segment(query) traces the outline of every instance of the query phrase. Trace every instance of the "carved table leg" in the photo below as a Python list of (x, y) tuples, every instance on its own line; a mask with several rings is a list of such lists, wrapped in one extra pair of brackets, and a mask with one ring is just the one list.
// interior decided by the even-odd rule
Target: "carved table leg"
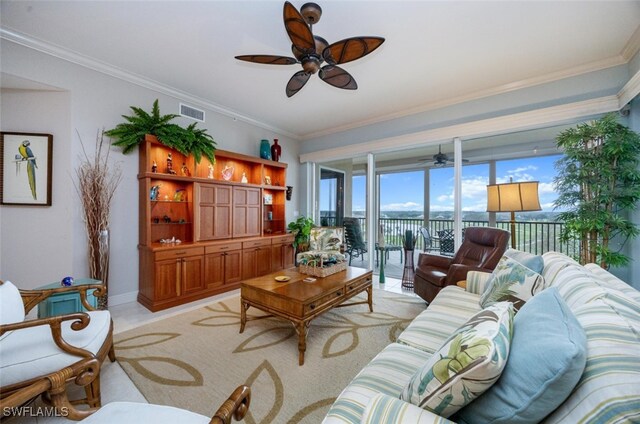
[(368, 299), (367, 301), (369, 306), (370, 312), (373, 312), (372, 299), (372, 286), (370, 286), (366, 289), (367, 293), (367, 297)]
[(310, 324), (310, 321), (302, 321), (295, 323), (295, 329), (298, 335), (299, 363), (301, 367), (304, 363), (304, 356), (306, 349), (306, 338)]
[(245, 329), (246, 319), (246, 312), (250, 306), (249, 304), (245, 302), (241, 302), (241, 324), (239, 333), (243, 333), (244, 329)]

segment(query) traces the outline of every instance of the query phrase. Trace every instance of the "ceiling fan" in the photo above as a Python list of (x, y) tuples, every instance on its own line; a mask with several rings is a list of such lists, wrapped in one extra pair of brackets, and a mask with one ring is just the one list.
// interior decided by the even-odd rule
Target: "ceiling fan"
[[(290, 97), (296, 94), (305, 85), (312, 74), (318, 73), (320, 78), (327, 83), (337, 88), (353, 90), (357, 89), (357, 84), (355, 80), (348, 72), (336, 65), (353, 61), (367, 55), (376, 49), (386, 40), (382, 37), (368, 36), (353, 37), (341, 40), (329, 45), (325, 39), (312, 33), (312, 26), (318, 22), (322, 13), (320, 6), (315, 3), (306, 3), (301, 7), (300, 12), (287, 0), (284, 4), (283, 16), (285, 28), (292, 43), (292, 50), (294, 57), (267, 55), (243, 55), (234, 57), (239, 60), (263, 64), (284, 65), (301, 64), (303, 69), (292, 76), (286, 87), (286, 95)], [(323, 62), (327, 63), (321, 67)]]
[[(432, 160), (435, 167), (444, 167), (449, 163), (453, 163), (454, 159), (450, 158), (445, 154), (441, 152), (441, 145), (439, 145), (439, 149), (438, 153), (431, 158), (426, 158), (418, 159), (418, 162), (426, 162)], [(470, 161), (467, 159), (462, 159), (462, 163), (466, 163)]]

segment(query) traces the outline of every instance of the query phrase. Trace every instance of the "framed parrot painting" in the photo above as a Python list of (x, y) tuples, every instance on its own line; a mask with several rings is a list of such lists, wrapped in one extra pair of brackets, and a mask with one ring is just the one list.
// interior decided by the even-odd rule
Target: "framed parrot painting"
[(6, 205), (51, 206), (52, 170), (52, 144), (53, 136), (49, 134), (9, 132), (0, 132), (0, 203)]

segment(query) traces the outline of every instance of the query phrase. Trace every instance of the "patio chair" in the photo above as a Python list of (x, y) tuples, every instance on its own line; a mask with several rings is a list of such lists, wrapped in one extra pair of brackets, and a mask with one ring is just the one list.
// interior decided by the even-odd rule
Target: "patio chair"
[(423, 252), (432, 251), (440, 250), (439, 241), (441, 239), (432, 237), (430, 232), (428, 228), (424, 227), (420, 227), (419, 231), (423, 239)]
[[(108, 355), (111, 361), (115, 361), (112, 336), (113, 325), (109, 311), (95, 311), (87, 301), (87, 290), (94, 290), (95, 296), (106, 295), (105, 287), (101, 284), (65, 287), (46, 290), (20, 290), (9, 281), (0, 282), (0, 398), (3, 406), (17, 406), (42, 394), (59, 410), (67, 409), (69, 418), (77, 420), (87, 416), (87, 411), (77, 410), (71, 403), (86, 403), (92, 408), (100, 407), (100, 385), (99, 372), (100, 364)], [(33, 307), (54, 293), (78, 291), (83, 305), (90, 313), (81, 312), (25, 321), (25, 316)], [(67, 398), (66, 385), (72, 381), (85, 388), (86, 398), (72, 402)]]
[(444, 229), (446, 230), (441, 230), (437, 232), (439, 240), (439, 247), (440, 255), (447, 256), (453, 256), (454, 252), (455, 245), (454, 240), (454, 234), (453, 230), (449, 229)]
[(362, 230), (358, 218), (344, 218), (345, 240), (345, 252), (349, 254), (349, 265), (351, 265), (352, 256), (360, 256), (364, 260), (364, 253), (367, 253), (367, 248), (363, 238)]
[(465, 239), (453, 258), (425, 253), (420, 254), (414, 280), (414, 287), (415, 293), (430, 303), (442, 288), (466, 279), (467, 272), (471, 270), (492, 272), (506, 250), (510, 235), (509, 231), (488, 227), (468, 227), (465, 232)]

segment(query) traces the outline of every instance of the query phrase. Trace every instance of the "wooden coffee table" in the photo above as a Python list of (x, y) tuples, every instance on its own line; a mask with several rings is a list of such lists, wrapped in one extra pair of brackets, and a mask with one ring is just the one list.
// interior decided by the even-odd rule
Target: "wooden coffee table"
[[(310, 276), (298, 272), (295, 268), (291, 268), (241, 282), (241, 320), (240, 333), (243, 333), (247, 319), (246, 314), (247, 310), (251, 305), (272, 315), (251, 319), (261, 319), (273, 316), (277, 316), (291, 321), (298, 335), (299, 365), (304, 365), (304, 355), (306, 348), (306, 337), (311, 320), (334, 307), (348, 306), (367, 303), (372, 313), (372, 271), (353, 267), (349, 267), (345, 270), (323, 278), (314, 277), (317, 281), (309, 283), (301, 281)], [(363, 291), (367, 291), (367, 301), (342, 303)], [(279, 282), (275, 280), (275, 276), (287, 276), (291, 279), (286, 282)]]

